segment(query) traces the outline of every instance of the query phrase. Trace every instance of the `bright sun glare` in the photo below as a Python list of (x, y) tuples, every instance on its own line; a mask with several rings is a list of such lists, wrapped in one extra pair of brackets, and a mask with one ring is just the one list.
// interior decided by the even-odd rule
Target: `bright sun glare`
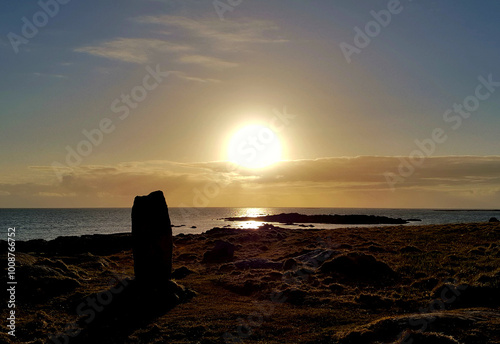
[(228, 160), (246, 168), (262, 168), (275, 163), (281, 160), (282, 147), (278, 136), (268, 127), (261, 125), (248, 125), (237, 131), (232, 137), (228, 146)]

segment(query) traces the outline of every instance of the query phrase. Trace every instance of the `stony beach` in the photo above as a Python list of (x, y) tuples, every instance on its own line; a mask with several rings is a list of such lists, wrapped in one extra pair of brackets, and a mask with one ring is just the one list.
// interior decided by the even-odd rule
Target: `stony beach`
[[(51, 241), (37, 240), (16, 243), (17, 300), (16, 337), (9, 336), (3, 320), (0, 343), (305, 343), (500, 343), (500, 223), (472, 223), (468, 224), (331, 229), (309, 228), (284, 229), (269, 223), (257, 229), (214, 228), (202, 234), (174, 236), (172, 282), (164, 289), (134, 294), (134, 267), (131, 237), (130, 233), (59, 238)], [(2, 304), (4, 320), (8, 311)]]

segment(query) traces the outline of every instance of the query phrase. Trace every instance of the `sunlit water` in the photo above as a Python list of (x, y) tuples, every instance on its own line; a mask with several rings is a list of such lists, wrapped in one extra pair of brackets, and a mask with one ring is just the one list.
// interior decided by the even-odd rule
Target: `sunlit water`
[[(228, 226), (242, 228), (257, 228), (262, 222), (251, 221), (245, 222), (232, 222), (221, 220), (227, 217), (268, 215), (295, 212), (308, 215), (319, 214), (338, 214), (345, 215), (352, 214), (375, 215), (406, 219), (417, 218), (423, 221), (410, 224), (438, 224), (453, 223), (486, 222), (492, 217), (500, 218), (500, 212), (491, 210), (477, 211), (442, 211), (415, 209), (392, 209), (330, 208), (170, 208), (170, 214), (174, 235), (179, 233), (194, 234), (201, 233), (215, 227), (221, 227)], [(131, 210), (127, 208), (111, 208), (89, 209), (0, 209), (0, 239), (6, 240), (8, 227), (16, 227), (16, 240), (43, 239), (53, 239), (59, 236), (74, 236), (88, 234), (105, 234), (127, 232), (131, 232)], [(358, 227), (362, 225), (348, 225), (314, 224), (318, 228), (341, 228)], [(299, 228), (298, 225), (287, 226), (283, 224), (278, 225), (287, 228)]]

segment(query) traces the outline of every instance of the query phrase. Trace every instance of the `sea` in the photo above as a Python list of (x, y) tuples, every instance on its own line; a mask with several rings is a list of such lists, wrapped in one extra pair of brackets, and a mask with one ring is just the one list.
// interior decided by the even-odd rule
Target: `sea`
[[(460, 210), (438, 209), (385, 209), (363, 208), (170, 208), (169, 213), (173, 227), (173, 234), (198, 234), (215, 227), (231, 227), (253, 229), (257, 228), (264, 223), (255, 221), (239, 222), (227, 222), (223, 218), (268, 215), (284, 213), (297, 213), (309, 215), (321, 214), (358, 215), (375, 215), (406, 219), (418, 219), (422, 221), (411, 221), (408, 225), (444, 224), (459, 223), (486, 222), (492, 217), (500, 218), (500, 210)], [(131, 208), (101, 208), (57, 209), (51, 208), (29, 209), (22, 209), (0, 208), (0, 240), (6, 240), (8, 228), (15, 228), (16, 240), (27, 240), (38, 239), (51, 240), (61, 236), (75, 236), (97, 234), (106, 234), (131, 232)], [(346, 228), (372, 226), (376, 225), (352, 225), (312, 224), (319, 228)], [(274, 224), (287, 228), (304, 228), (297, 225)]]

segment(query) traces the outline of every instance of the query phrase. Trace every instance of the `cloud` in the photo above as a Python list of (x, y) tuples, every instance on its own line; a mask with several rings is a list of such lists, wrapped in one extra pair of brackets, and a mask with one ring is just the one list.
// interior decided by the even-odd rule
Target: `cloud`
[(56, 78), (59, 79), (66, 79), (68, 78), (64, 75), (60, 74), (49, 74), (36, 72), (32, 74), (35, 75), (33, 76), (40, 77)]
[[(164, 39), (156, 38), (132, 38), (120, 37), (92, 45), (85, 46), (74, 49), (75, 52), (86, 53), (94, 56), (126, 62), (142, 64), (151, 63), (154, 56), (160, 54), (175, 54), (184, 53), (178, 60), (181, 64), (195, 64), (206, 67), (220, 69), (238, 66), (237, 63), (226, 61), (219, 56), (214, 56), (223, 51), (244, 50), (248, 44), (279, 43), (287, 42), (286, 40), (275, 37), (280, 28), (271, 22), (260, 20), (242, 20), (237, 22), (208, 19), (200, 19), (196, 20), (180, 16), (166, 16), (146, 16), (133, 19), (137, 23), (159, 26), (164, 30), (146, 30), (146, 35), (164, 36)], [(199, 51), (194, 54), (184, 54), (189, 51)], [(203, 53), (198, 52), (203, 49)]]
[(230, 20), (221, 21), (217, 19), (212, 19), (200, 18), (196, 20), (185, 17), (169, 15), (161, 16), (145, 16), (137, 18), (136, 21), (140, 23), (153, 24), (160, 25), (176, 31), (178, 34), (186, 36), (192, 39), (209, 40), (220, 48), (232, 50), (236, 48), (235, 44), (241, 45), (252, 43), (266, 44), (277, 43), (284, 43), (288, 40), (279, 37), (279, 27), (271, 21), (251, 19), (240, 19), (236, 21)]
[[(370, 207), (495, 207), (500, 201), (500, 156), (481, 157), (467, 156), (431, 157), (392, 193), (384, 177), (384, 172), (397, 170), (402, 158), (396, 157), (377, 157), (361, 156), (350, 158), (329, 158), (306, 160), (285, 161), (265, 169), (257, 170), (235, 168), (226, 162), (181, 163), (168, 161), (129, 162), (115, 165), (83, 166), (73, 169), (59, 182), (48, 183), (36, 182), (18, 184), (0, 183), (0, 206), (12, 206), (14, 200), (36, 200), (40, 205), (65, 206), (71, 201), (73, 206), (128, 206), (135, 196), (160, 189), (168, 195), (170, 205), (177, 206), (283, 206)], [(46, 173), (53, 167), (45, 166), (35, 166), (31, 168)]]
[(143, 64), (150, 62), (152, 55), (159, 53), (174, 53), (183, 52), (193, 49), (186, 45), (174, 43), (158, 39), (132, 38), (118, 38), (116, 39), (104, 42), (98, 45), (90, 46), (86, 46), (75, 49), (75, 51), (89, 54), (100, 57), (127, 62)]
[(143, 37), (118, 37), (97, 43), (75, 48), (75, 52), (88, 54), (94, 56), (111, 60), (137, 64), (151, 64), (167, 60), (171, 68), (176, 70), (173, 74), (180, 80), (205, 84), (222, 82), (220, 78), (206, 75), (201, 73), (213, 73), (241, 66), (240, 60), (247, 57), (253, 50), (258, 49), (258, 45), (281, 44), (288, 41), (280, 36), (280, 29), (276, 24), (270, 21), (244, 18), (234, 21), (228, 20), (222, 21), (212, 18), (201, 18), (193, 19), (178, 15), (162, 15), (158, 16), (143, 16), (130, 19), (137, 29), (135, 34)]
[[(283, 161), (270, 168), (257, 170), (239, 168), (234, 173), (256, 185), (292, 185), (318, 185), (323, 187), (329, 185), (337, 188), (356, 189), (384, 190), (389, 188), (384, 175), (388, 172), (397, 173), (403, 160), (408, 158), (404, 157), (361, 156), (357, 157), (341, 157), (303, 160)], [(416, 168), (413, 174), (397, 185), (398, 189), (425, 189), (434, 190), (438, 187), (445, 191), (449, 188), (460, 189), (469, 189), (473, 187), (485, 187), (500, 188), (500, 156), (447, 156), (443, 157), (428, 157), (422, 166)], [(233, 169), (227, 167), (227, 163), (217, 162), (210, 163), (199, 163), (197, 166), (206, 168), (218, 173), (228, 172)]]
[(199, 55), (185, 55), (178, 59), (179, 62), (185, 64), (194, 64), (203, 66), (208, 68), (219, 69), (223, 69), (230, 68), (238, 66), (238, 63), (228, 62), (217, 58)]
[(195, 82), (206, 83), (217, 83), (221, 82), (220, 80), (211, 78), (205, 78), (190, 76), (183, 72), (179, 71), (171, 71), (170, 73), (178, 78), (182, 80)]

